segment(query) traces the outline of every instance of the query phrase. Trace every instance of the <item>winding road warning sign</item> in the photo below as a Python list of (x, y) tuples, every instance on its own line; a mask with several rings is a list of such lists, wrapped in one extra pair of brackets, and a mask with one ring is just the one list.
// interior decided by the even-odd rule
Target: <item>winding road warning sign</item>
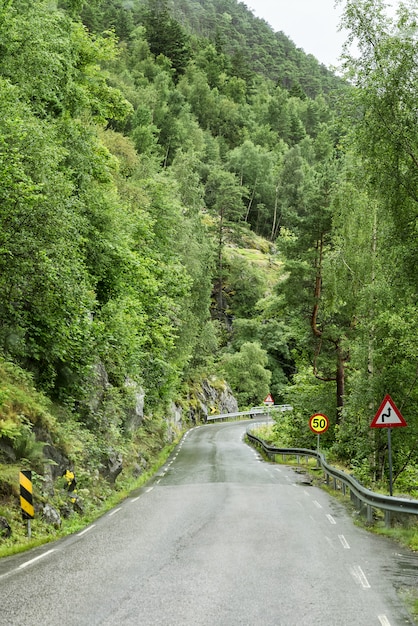
[(386, 395), (379, 408), (370, 426), (372, 428), (390, 428), (407, 426), (406, 422), (390, 396), (391, 395)]

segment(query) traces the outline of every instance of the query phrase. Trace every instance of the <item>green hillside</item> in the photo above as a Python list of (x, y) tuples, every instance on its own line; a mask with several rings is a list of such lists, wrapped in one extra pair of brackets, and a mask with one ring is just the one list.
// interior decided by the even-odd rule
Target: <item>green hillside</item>
[[(185, 428), (205, 420), (208, 411), (220, 409), (221, 397), (244, 408), (259, 404), (267, 394), (294, 407), (289, 432), (293, 444), (304, 447), (316, 445), (306, 427), (306, 417), (317, 411), (329, 415), (331, 425), (323, 442), (328, 454), (349, 466), (366, 484), (384, 489), (387, 478), (387, 442), (383, 432), (370, 433), (370, 422), (385, 393), (390, 393), (408, 423), (394, 441), (394, 483), (400, 493), (415, 494), (418, 473), (416, 408), (418, 403), (416, 238), (418, 167), (416, 124), (417, 81), (416, 10), (407, 5), (391, 23), (380, 0), (345, 1), (343, 22), (350, 36), (358, 39), (360, 58), (347, 57), (345, 83), (235, 0), (93, 0), (5, 0), (0, 11), (0, 517), (18, 523), (16, 470), (22, 464), (34, 466), (39, 507), (49, 503), (72, 523), (104, 499), (142, 479), (166, 445), (170, 446)], [(63, 480), (67, 470), (78, 476), (80, 493), (73, 503)]]

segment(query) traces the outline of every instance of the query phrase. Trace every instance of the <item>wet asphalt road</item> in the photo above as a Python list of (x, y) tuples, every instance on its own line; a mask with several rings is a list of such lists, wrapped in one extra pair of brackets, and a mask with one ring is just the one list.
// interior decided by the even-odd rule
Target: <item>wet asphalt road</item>
[(207, 425), (189, 431), (166, 464), (148, 485), (80, 533), (28, 553), (0, 560), (0, 626), (63, 626), (126, 625), (157, 626), (352, 626), (399, 626), (413, 623), (397, 592), (401, 583), (418, 584), (418, 557), (383, 538), (377, 537), (355, 526), (345, 508), (317, 487), (307, 486), (302, 475), (293, 469), (264, 462), (254, 450), (242, 441), (248, 422)]

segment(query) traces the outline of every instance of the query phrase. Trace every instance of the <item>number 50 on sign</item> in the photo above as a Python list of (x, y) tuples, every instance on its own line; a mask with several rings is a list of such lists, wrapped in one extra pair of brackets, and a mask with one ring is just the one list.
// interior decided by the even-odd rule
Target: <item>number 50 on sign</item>
[(310, 418), (309, 422), (309, 426), (312, 431), (317, 434), (321, 434), (326, 432), (329, 427), (329, 420), (326, 415), (320, 414), (315, 414)]

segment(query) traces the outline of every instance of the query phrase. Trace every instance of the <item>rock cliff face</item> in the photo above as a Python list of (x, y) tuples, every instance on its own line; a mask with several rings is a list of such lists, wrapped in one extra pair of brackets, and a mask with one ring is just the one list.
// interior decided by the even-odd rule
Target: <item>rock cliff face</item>
[[(50, 420), (55, 429), (49, 430), (47, 420), (34, 425), (33, 430), (37, 442), (43, 443), (43, 458), (28, 461), (35, 472), (34, 495), (36, 517), (34, 522), (35, 528), (41, 519), (43, 527), (52, 526), (57, 529), (71, 516), (99, 509), (121, 479), (120, 474), (127, 480), (136, 479), (151, 467), (165, 446), (172, 443), (189, 427), (206, 422), (210, 414), (238, 412), (237, 402), (226, 382), (215, 377), (202, 380), (190, 387), (187, 396), (169, 406), (164, 413), (160, 410), (158, 415), (148, 414), (144, 411), (144, 390), (132, 380), (126, 381), (126, 392), (123, 396), (123, 403), (111, 404), (112, 388), (104, 368), (98, 365), (95, 387), (92, 392), (86, 416), (97, 429), (74, 423), (77, 439), (73, 433), (66, 441), (62, 433), (71, 432), (71, 424), (65, 424), (65, 429), (58, 432), (52, 416)], [(3, 480), (0, 476), (0, 504), (7, 504), (8, 516), (0, 519), (0, 539), (14, 535), (12, 528), (20, 528), (20, 517), (15, 480)], [(0, 442), (0, 463), (19, 464), (11, 443), (4, 440)], [(115, 430), (120, 424), (121, 430), (120, 434)]]
[[(170, 406), (165, 418), (167, 425), (167, 441), (171, 442), (179, 432), (190, 425), (206, 422), (208, 415), (216, 413), (229, 413), (238, 411), (238, 404), (228, 384), (224, 380), (212, 377), (203, 380), (191, 388), (187, 397), (180, 402), (173, 402)], [(146, 400), (144, 391), (134, 380), (129, 379), (125, 380), (125, 395), (122, 420), (125, 431), (132, 433), (136, 432), (143, 426), (144, 418), (144, 405)], [(96, 366), (94, 383), (88, 407), (91, 414), (106, 413), (106, 395), (111, 387), (104, 366), (100, 363)]]
[[(181, 431), (189, 426), (199, 423), (206, 423), (208, 415), (216, 413), (230, 413), (238, 411), (238, 403), (226, 381), (215, 378), (204, 380), (190, 391), (187, 398), (181, 404), (172, 402), (166, 415), (166, 443), (171, 443)], [(135, 383), (130, 382), (126, 383), (134, 393), (133, 397), (137, 403), (129, 409), (126, 416), (125, 426), (127, 430), (134, 431), (140, 427), (144, 418), (144, 394), (142, 389), (135, 387)]]
[(190, 423), (206, 422), (208, 415), (219, 413), (230, 413), (239, 411), (237, 401), (233, 395), (232, 391), (226, 382), (218, 379), (204, 379), (200, 386), (193, 391), (189, 396), (189, 406), (186, 418)]

